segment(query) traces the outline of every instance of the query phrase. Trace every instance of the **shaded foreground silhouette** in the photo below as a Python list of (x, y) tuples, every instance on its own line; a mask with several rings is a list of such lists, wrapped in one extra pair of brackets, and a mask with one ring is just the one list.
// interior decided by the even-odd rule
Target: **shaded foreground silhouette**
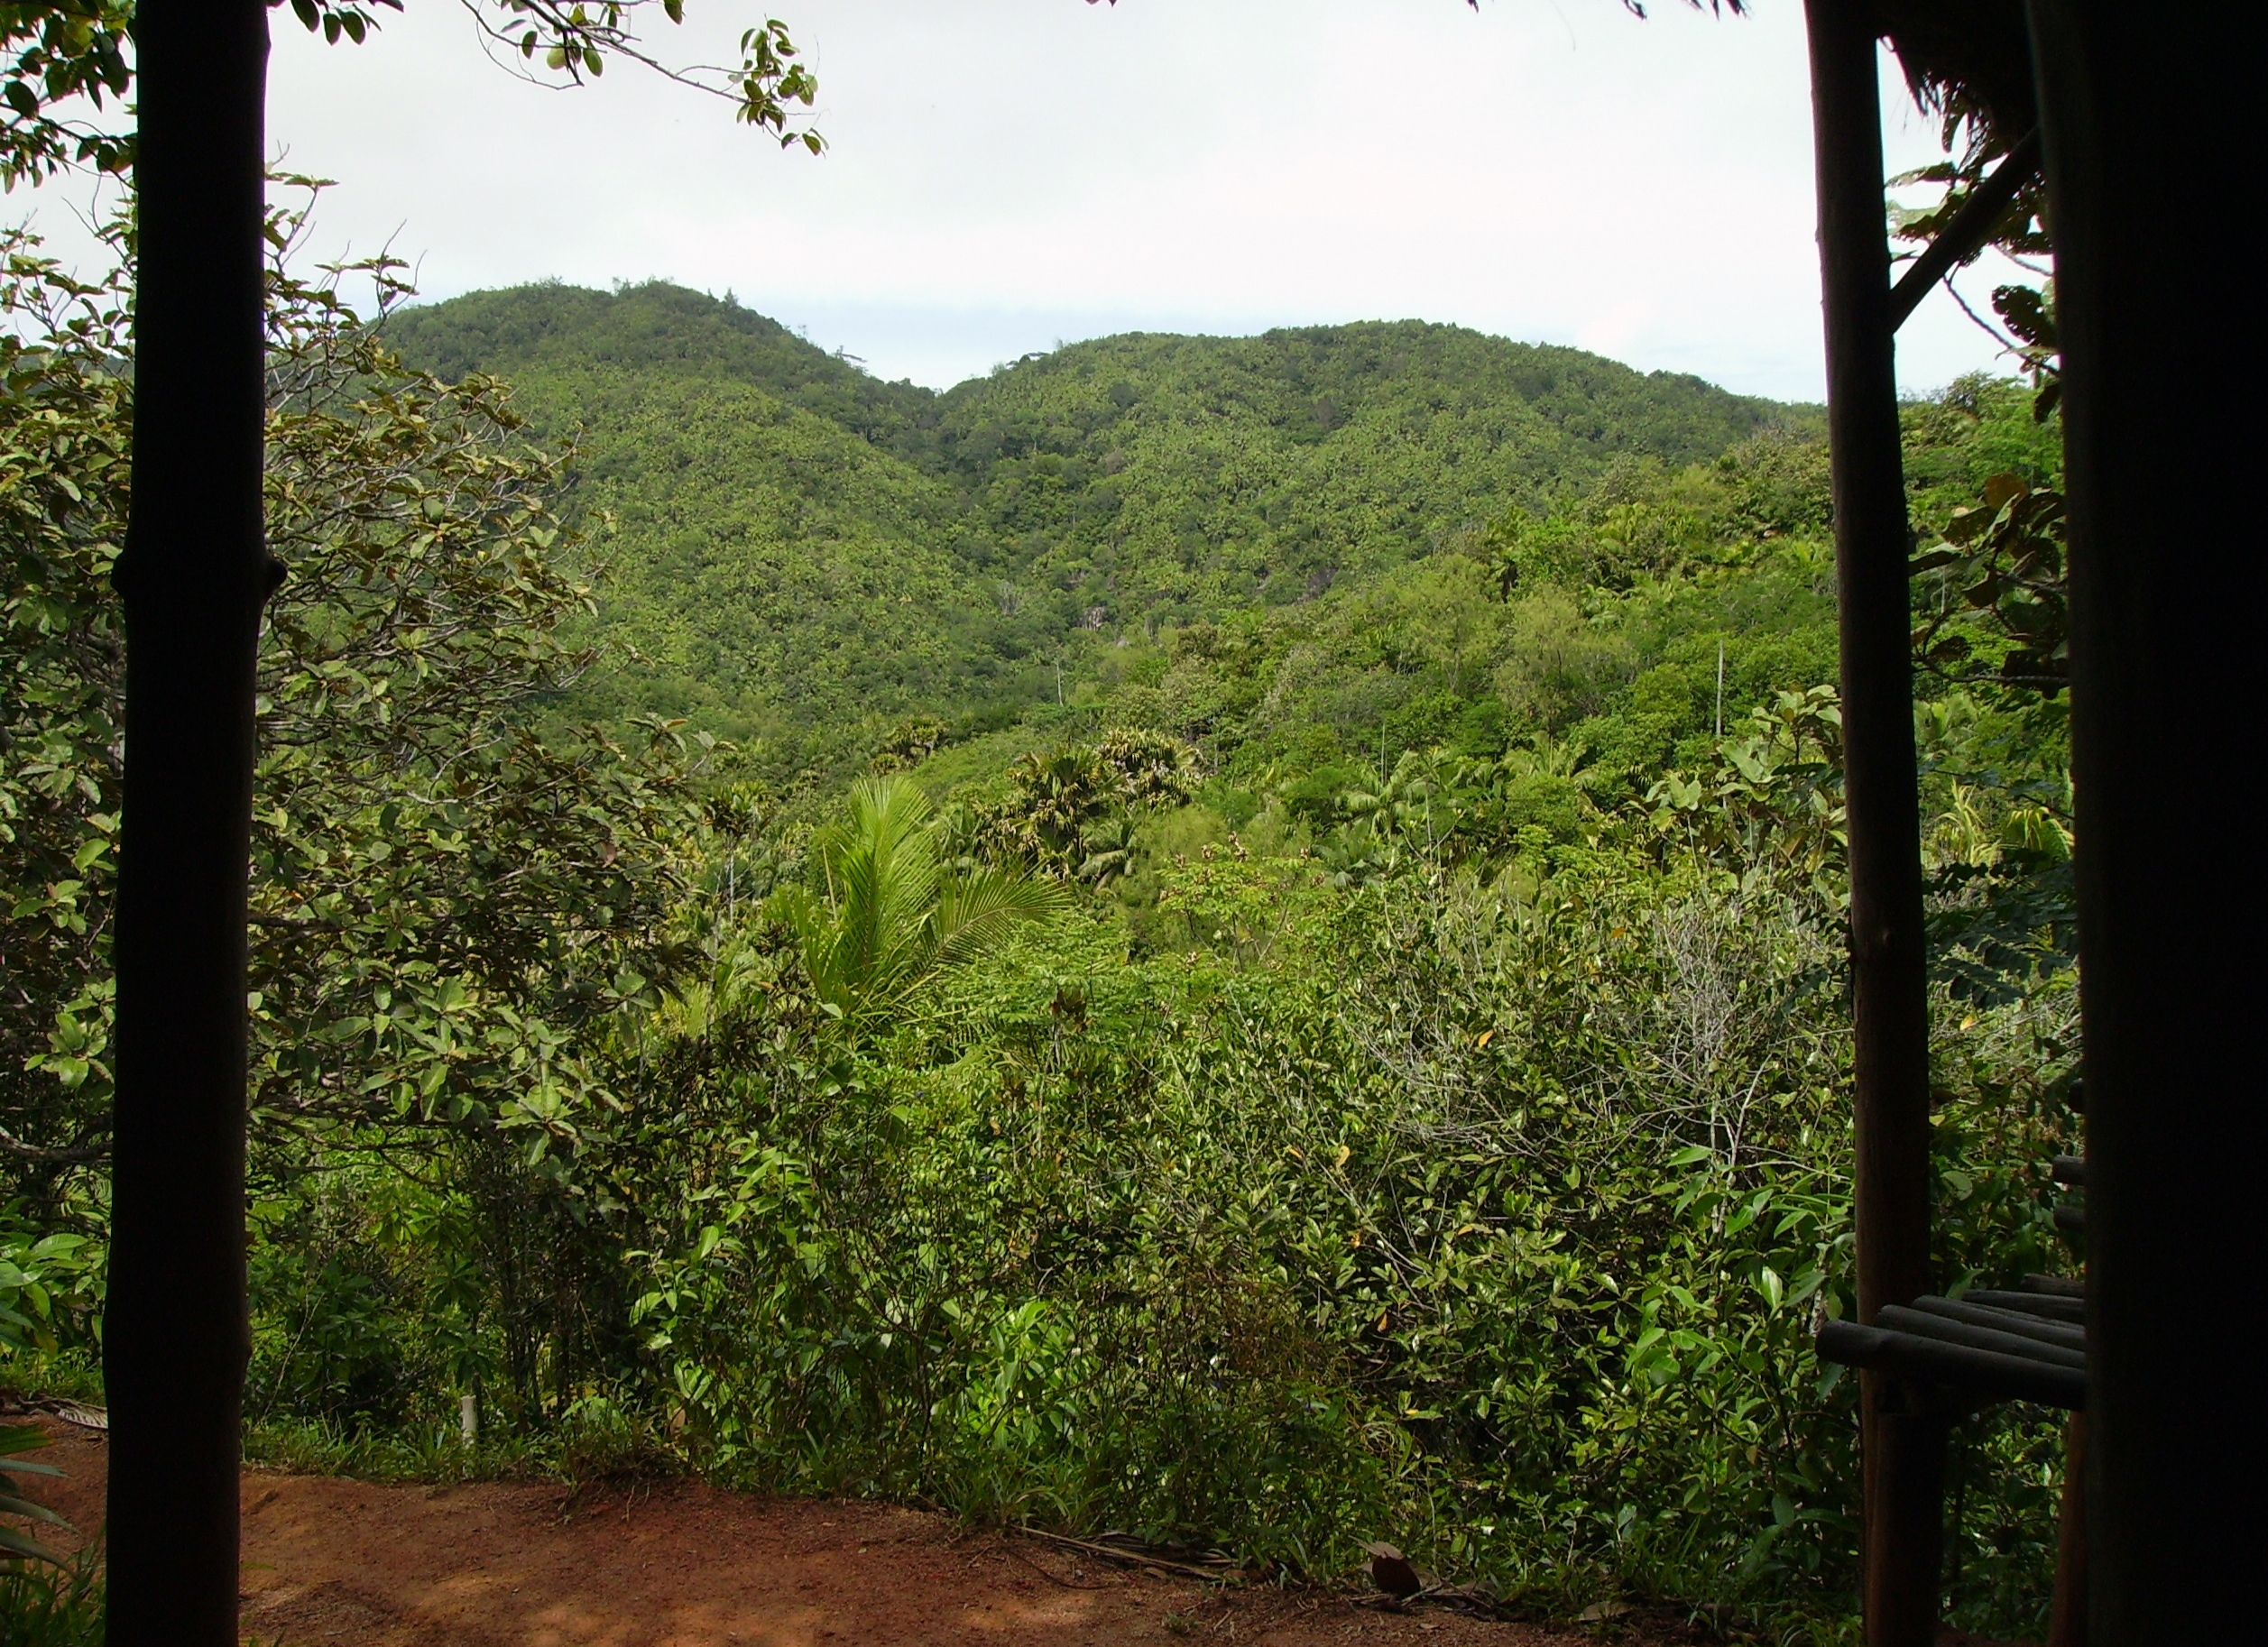
[[(718, 1647), (736, 1642), (774, 1647), (959, 1642), (1062, 1647), (1185, 1640), (1311, 1647), (1343, 1642), (1459, 1647), (1574, 1647), (1600, 1634), (1480, 1621), (1432, 1609), (1390, 1615), (1335, 1592), (1231, 1591), (1124, 1568), (1000, 1532), (965, 1531), (947, 1518), (880, 1504), (751, 1498), (682, 1483), (580, 1495), (543, 1482), (397, 1486), (249, 1470), (243, 1477), (242, 1632), (267, 1647)], [(50, 1421), (56, 1444), (39, 1456), (69, 1472), (66, 1480), (41, 1484), (45, 1499), (82, 1528), (99, 1523), (107, 1448), (99, 1437)], [(1627, 1647), (1653, 1647), (1701, 1635), (1618, 1620), (1610, 1633)]]

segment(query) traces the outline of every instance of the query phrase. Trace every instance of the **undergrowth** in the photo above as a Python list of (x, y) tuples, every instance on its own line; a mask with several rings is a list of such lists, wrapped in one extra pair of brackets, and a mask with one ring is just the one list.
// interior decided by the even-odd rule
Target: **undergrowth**
[(0, 1639), (9, 1647), (100, 1647), (104, 1633), (104, 1588), (99, 1548), (91, 1545), (60, 1567), (36, 1562), (0, 1563)]

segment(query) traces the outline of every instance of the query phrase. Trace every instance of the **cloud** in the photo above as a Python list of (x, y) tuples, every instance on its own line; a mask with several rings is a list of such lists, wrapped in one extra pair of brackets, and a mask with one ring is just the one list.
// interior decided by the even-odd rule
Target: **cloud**
[[(1131, 328), (1227, 331), (1360, 317), (1427, 317), (1530, 340), (1569, 342), (1756, 392), (1815, 399), (1821, 390), (1807, 95), (1800, 11), (1793, 0), (1763, 0), (1746, 20), (1662, 6), (1641, 23), (1611, 0), (778, 0), (821, 75), (825, 157), (779, 152), (712, 102), (623, 66), (579, 92), (527, 87), (487, 62), (458, 6), (415, 0), (368, 46), (326, 48), (278, 14), (270, 130), (293, 167), (340, 179), (323, 208), (321, 244), (366, 250), (387, 242), (415, 261), (430, 296), (550, 276), (589, 284), (663, 276), (738, 297), (890, 374), (943, 384), (1057, 340)], [(1990, 346), (1940, 297), (1909, 324), (1902, 375), (1919, 387), (1987, 363)], [(692, 0), (688, 28), (655, 36), (662, 49), (715, 61), (758, 8)], [(1934, 154), (1927, 122), (1893, 115), (1893, 168)]]

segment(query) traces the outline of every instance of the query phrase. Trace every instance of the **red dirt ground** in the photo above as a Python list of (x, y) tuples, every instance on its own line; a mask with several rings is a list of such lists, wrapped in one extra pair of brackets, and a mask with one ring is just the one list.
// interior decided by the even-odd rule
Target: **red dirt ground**
[[(573, 1497), (556, 1485), (509, 1483), (420, 1488), (251, 1471), (244, 1475), (243, 1632), (263, 1647), (785, 1647), (943, 1642), (981, 1647), (1106, 1647), (1181, 1639), (1297, 1647), (1579, 1647), (1600, 1635), (1480, 1621), (1431, 1608), (1397, 1615), (1330, 1591), (1226, 1590), (1126, 1568), (1019, 1537), (967, 1531), (941, 1517), (876, 1504), (751, 1498), (681, 1484)], [(84, 1529), (98, 1524), (106, 1458), (101, 1437), (43, 1420), (57, 1443), (36, 1456), (69, 1472), (67, 1481), (40, 1484), (44, 1499)], [(1623, 1647), (1657, 1647), (1693, 1638), (1682, 1630), (1637, 1631), (1622, 1620), (1611, 1633)]]

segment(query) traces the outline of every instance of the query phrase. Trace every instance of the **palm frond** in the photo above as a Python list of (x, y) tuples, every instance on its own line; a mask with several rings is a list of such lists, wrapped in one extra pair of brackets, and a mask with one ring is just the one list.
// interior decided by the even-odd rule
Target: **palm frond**
[(774, 906), (798, 934), (808, 974), (820, 998), (854, 1026), (871, 1026), (899, 1016), (908, 1000), (941, 971), (967, 963), (992, 946), (1018, 922), (1043, 918), (1064, 906), (1065, 893), (1053, 884), (988, 868), (960, 877), (946, 874), (934, 806), (918, 787), (901, 776), (865, 779), (853, 788), (844, 818), (818, 835), (812, 851), (821, 886), (782, 890)]
[(1058, 883), (987, 867), (951, 880), (942, 890), (932, 923), (937, 970), (964, 964), (1000, 941), (1016, 924), (1051, 917), (1066, 906), (1067, 897)]

